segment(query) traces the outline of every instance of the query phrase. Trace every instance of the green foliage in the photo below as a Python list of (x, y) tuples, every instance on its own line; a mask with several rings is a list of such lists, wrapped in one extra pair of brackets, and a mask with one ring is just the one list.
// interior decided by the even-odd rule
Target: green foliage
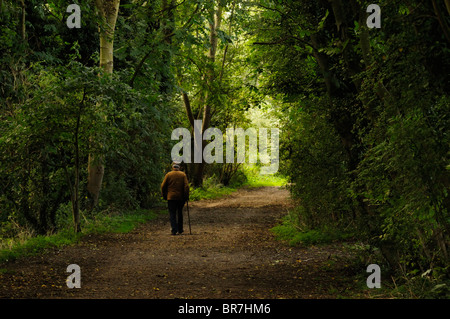
[(126, 211), (119, 213), (115, 211), (105, 211), (98, 215), (84, 221), (85, 225), (86, 226), (82, 227), (86, 229), (85, 233), (126, 233), (131, 231), (137, 226), (150, 220), (154, 219), (159, 215), (155, 212), (141, 209), (141, 210), (132, 211), (126, 212)]
[(160, 186), (165, 166), (170, 160), (167, 155), (170, 154), (170, 147), (171, 119), (162, 115), (170, 109), (170, 104), (162, 105), (159, 100), (159, 93), (146, 93), (135, 90), (122, 82), (125, 77), (120, 75), (111, 87), (109, 95), (113, 103), (108, 120), (107, 127), (112, 130), (107, 134), (102, 134), (105, 143), (108, 147), (105, 151), (106, 158), (105, 165), (110, 169), (105, 174), (102, 201), (105, 206), (113, 204), (117, 207), (128, 208), (147, 208), (151, 207), (160, 194)]
[(203, 199), (212, 199), (228, 195), (237, 190), (236, 188), (224, 186), (220, 183), (216, 183), (213, 178), (207, 178), (204, 183), (203, 187), (191, 188), (190, 197), (190, 201), (202, 200)]
[[(96, 92), (92, 89), (98, 85), (98, 78), (93, 70), (84, 69), (75, 63), (70, 65), (66, 68), (56, 68), (49, 72), (36, 65), (35, 69), (41, 69), (36, 74), (29, 77), (29, 85), (25, 86), (29, 96), (3, 126), (3, 134), (0, 140), (0, 147), (3, 164), (0, 169), (5, 185), (4, 194), (5, 204), (19, 219), (23, 218), (34, 227), (38, 233), (43, 234), (55, 227), (55, 214), (60, 204), (64, 202), (71, 191), (70, 186), (69, 171), (74, 166), (75, 142), (76, 138), (82, 141), (75, 147), (85, 149), (87, 145), (82, 142), (86, 141), (90, 126), (96, 122), (101, 123), (101, 119), (92, 114), (87, 114), (85, 104), (89, 99), (93, 99)], [(83, 121), (80, 128), (77, 124), (77, 120), (83, 116), (88, 117), (92, 115), (92, 122)], [(66, 75), (70, 80), (63, 80)]]
[[(319, 227), (325, 218), (328, 224), (333, 224), (347, 225), (351, 217), (348, 211), (351, 207), (352, 201), (346, 190), (349, 184), (347, 173), (348, 157), (339, 141), (336, 132), (327, 120), (326, 116), (311, 112), (305, 112), (303, 108), (293, 108), (289, 111), (289, 120), (284, 128), (281, 144), (284, 151), (281, 155), (283, 162), (282, 173), (289, 177), (291, 191), (294, 198), (300, 198), (303, 207), (302, 216), (311, 228)], [(315, 100), (315, 106), (319, 108), (325, 101)], [(301, 104), (308, 105), (312, 102), (305, 102)]]
[(23, 257), (39, 254), (48, 249), (60, 248), (67, 245), (74, 243), (80, 238), (80, 234), (76, 234), (72, 230), (68, 231), (62, 231), (54, 235), (39, 235), (18, 241), (19, 240), (0, 238), (1, 247), (0, 250), (0, 262), (8, 261)]
[(260, 174), (260, 168), (256, 165), (243, 165), (242, 172), (246, 181), (242, 183), (247, 187), (281, 187), (286, 185), (286, 178), (279, 173), (275, 174), (270, 174), (264, 175)]
[[(409, 276), (448, 264), (450, 243), (449, 182), (450, 141), (448, 133), (450, 108), (448, 72), (444, 70), (450, 66), (448, 42), (441, 29), (447, 27), (433, 18), (438, 14), (431, 3), (410, 3), (406, 5), (401, 1), (382, 1), (382, 29), (369, 31), (364, 24), (366, 16), (362, 13), (370, 2), (360, 1), (346, 7), (337, 2), (283, 1), (266, 1), (255, 15), (260, 26), (253, 35), (258, 47), (252, 53), (253, 64), (263, 65), (260, 89), (276, 98), (284, 105), (280, 118), (284, 123), (281, 143), (282, 155), (282, 171), (289, 179), (291, 193), (301, 206), (294, 218), (288, 219), (275, 229), (280, 236), (291, 239), (296, 237), (298, 224), (304, 231), (298, 237), (305, 240), (315, 240), (325, 228), (338, 232), (349, 230), (358, 238), (378, 248), (392, 269), (406, 271)], [(437, 11), (446, 9), (439, 3)]]
[(285, 178), (279, 174), (271, 175), (263, 175), (259, 174), (259, 167), (255, 165), (242, 165), (239, 169), (228, 185), (223, 185), (215, 175), (206, 178), (202, 187), (196, 187), (198, 188), (191, 187), (190, 200), (213, 199), (230, 194), (242, 187), (254, 188), (261, 187), (278, 187), (285, 186), (286, 182)]
[[(159, 192), (159, 186), (168, 145), (166, 135), (169, 130), (169, 120), (162, 117), (162, 112), (157, 100), (157, 94), (141, 93), (124, 84), (119, 74), (111, 77), (97, 76), (102, 71), (97, 68), (86, 67), (72, 60), (68, 65), (53, 68), (34, 65), (35, 74), (30, 74), (28, 82), (24, 87), (28, 95), (20, 107), (2, 123), (2, 135), (0, 139), (0, 155), (2, 159), (0, 170), (2, 189), (0, 205), (12, 215), (20, 225), (29, 224), (38, 234), (44, 234), (48, 231), (57, 229), (55, 218), (59, 206), (71, 200), (74, 192), (86, 193), (85, 188), (73, 189), (74, 181), (82, 163), (86, 163), (88, 152), (104, 155), (110, 170), (106, 175), (104, 182), (104, 195), (101, 200), (104, 205), (101, 209), (113, 204), (119, 207), (128, 208), (150, 207)], [(89, 142), (93, 137), (97, 144)]]
[(42, 253), (48, 250), (59, 248), (77, 243), (82, 237), (89, 234), (114, 233), (128, 233), (139, 225), (155, 218), (159, 215), (154, 211), (138, 210), (136, 211), (121, 213), (104, 211), (91, 219), (84, 218), (82, 227), (83, 231), (80, 233), (75, 233), (71, 227), (66, 228), (61, 230), (55, 234), (32, 236), (28, 236), (22, 239), (12, 238), (5, 238), (0, 235), (0, 262), (17, 259)]
[(316, 229), (310, 229), (304, 224), (300, 224), (301, 216), (299, 219), (299, 214), (302, 214), (303, 207), (302, 206), (290, 211), (287, 215), (283, 217), (279, 224), (270, 229), (275, 235), (276, 239), (288, 242), (290, 246), (306, 245), (323, 244), (330, 243), (336, 241), (344, 241), (353, 237), (353, 233), (341, 231), (335, 228), (324, 227)]
[[(114, 75), (104, 75), (98, 66), (99, 48), (98, 21), (92, 2), (79, 1), (83, 14), (82, 29), (69, 29), (64, 25), (66, 2), (29, 0), (23, 9), (20, 1), (2, 0), (0, 6), (0, 212), (0, 234), (4, 239), (37, 234), (37, 246), (58, 245), (66, 241), (48, 243), (47, 234), (69, 227), (76, 195), (85, 200), (88, 153), (104, 159), (105, 173), (98, 211), (149, 208), (160, 200), (159, 186), (170, 157), (171, 132), (174, 127), (190, 127), (181, 98), (183, 92), (189, 98), (193, 117), (201, 119), (207, 106), (211, 112), (211, 126), (224, 130), (228, 127), (280, 127), (280, 176), (258, 176), (257, 169), (234, 163), (207, 165), (204, 186), (192, 190), (191, 200), (221, 196), (241, 187), (276, 186), (287, 184), (299, 208), (274, 229), (279, 237), (293, 242), (316, 243), (345, 238), (350, 233), (357, 239), (371, 245), (384, 256), (388, 265), (410, 278), (431, 269), (434, 273), (446, 268), (450, 257), (450, 184), (450, 106), (448, 70), (450, 66), (448, 16), (439, 14), (447, 10), (442, 1), (426, 2), (379, 0), (382, 11), (382, 28), (369, 30), (365, 25), (367, 1), (345, 1), (266, 0), (253, 3), (238, 1), (222, 1), (222, 23), (216, 34), (218, 43), (214, 58), (208, 55), (212, 48), (210, 26), (218, 1), (182, 1), (172, 8), (167, 1), (121, 1), (114, 41)], [(446, 288), (433, 279), (429, 290), (431, 295), (447, 295)], [(92, 222), (81, 204), (84, 227), (111, 229)], [(115, 221), (117, 227), (125, 231), (134, 223), (124, 217)], [(449, 273), (442, 271), (441, 282)]]

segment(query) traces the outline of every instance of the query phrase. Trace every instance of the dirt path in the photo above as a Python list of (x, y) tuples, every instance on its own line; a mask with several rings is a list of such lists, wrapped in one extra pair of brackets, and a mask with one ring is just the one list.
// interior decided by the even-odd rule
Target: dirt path
[[(79, 244), (38, 256), (0, 266), (4, 270), (0, 275), (0, 298), (272, 298), (334, 298), (338, 295), (343, 295), (351, 284), (352, 277), (344, 275), (347, 267), (345, 263), (346, 253), (340, 244), (312, 247), (290, 247), (274, 239), (270, 230), (290, 206), (288, 191), (274, 187), (243, 189), (225, 198), (189, 203), (193, 235), (189, 235), (189, 229), (185, 217), (185, 235), (172, 237), (167, 214), (145, 224), (127, 234), (111, 234), (86, 236)], [(69, 289), (66, 284), (67, 273), (66, 269), (69, 264), (78, 264), (81, 269), (81, 289)]]

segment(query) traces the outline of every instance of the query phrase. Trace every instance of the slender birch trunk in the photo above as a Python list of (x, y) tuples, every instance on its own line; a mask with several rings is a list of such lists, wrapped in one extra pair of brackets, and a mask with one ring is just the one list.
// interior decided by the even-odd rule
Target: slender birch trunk
[[(114, 31), (119, 9), (120, 0), (95, 0), (95, 4), (101, 19), (101, 24), (99, 28), (100, 38), (100, 67), (104, 70), (106, 74), (112, 74), (113, 70), (113, 49)], [(103, 160), (102, 157), (93, 154), (89, 154), (88, 165), (88, 183), (87, 188), (91, 197), (88, 209), (93, 209), (98, 203), (104, 172)]]

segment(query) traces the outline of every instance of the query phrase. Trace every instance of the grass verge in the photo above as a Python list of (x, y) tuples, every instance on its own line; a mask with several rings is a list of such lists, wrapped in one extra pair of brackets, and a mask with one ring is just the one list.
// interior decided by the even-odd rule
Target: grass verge
[(305, 227), (301, 227), (298, 223), (298, 217), (296, 211), (293, 210), (283, 217), (278, 225), (274, 226), (271, 230), (275, 235), (275, 239), (285, 241), (291, 246), (296, 246), (300, 244), (310, 245), (314, 244), (329, 243), (336, 241), (344, 241), (353, 237), (353, 234), (349, 232), (344, 232), (332, 229), (323, 229), (319, 230), (313, 229), (306, 229)]
[(85, 218), (82, 223), (82, 232), (76, 233), (70, 228), (62, 229), (56, 233), (46, 235), (28, 236), (24, 238), (0, 238), (0, 262), (4, 262), (39, 254), (49, 249), (58, 248), (77, 243), (79, 239), (88, 234), (111, 233), (125, 233), (129, 232), (139, 225), (157, 217), (158, 213), (146, 210), (140, 210), (121, 214), (115, 213), (105, 213), (99, 214), (90, 219)]
[(269, 175), (263, 175), (259, 174), (260, 169), (255, 165), (244, 165), (240, 170), (241, 178), (227, 186), (220, 184), (214, 176), (205, 180), (202, 187), (196, 188), (191, 188), (190, 195), (190, 200), (193, 201), (204, 199), (213, 199), (228, 195), (243, 187), (255, 188), (260, 187), (278, 187), (286, 185), (286, 179), (282, 176), (277, 174)]

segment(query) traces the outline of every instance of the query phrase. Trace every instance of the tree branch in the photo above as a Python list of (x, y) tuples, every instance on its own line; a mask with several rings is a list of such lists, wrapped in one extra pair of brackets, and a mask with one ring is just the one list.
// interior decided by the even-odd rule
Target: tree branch
[(442, 30), (448, 42), (450, 42), (450, 31), (448, 26), (440, 11), (440, 7), (439, 9), (438, 6), (435, 0), (431, 0), (433, 5), (434, 10), (437, 17)]
[(313, 44), (298, 37), (291, 35), (290, 35), (276, 41), (268, 42), (254, 42), (251, 44), (256, 45), (276, 45), (281, 44), (290, 38), (295, 40), (314, 49), (317, 49)]
[(145, 54), (145, 55), (141, 60), (137, 66), (133, 74), (131, 79), (130, 80), (129, 85), (132, 87), (134, 83), (134, 81), (137, 75), (140, 71), (143, 66), (144, 63), (151, 53), (152, 52), (150, 49), (150, 51)]
[(183, 91), (182, 94), (182, 96), (188, 118), (192, 128), (194, 128), (194, 119), (192, 111), (190, 102), (189, 97), (187, 93)]

